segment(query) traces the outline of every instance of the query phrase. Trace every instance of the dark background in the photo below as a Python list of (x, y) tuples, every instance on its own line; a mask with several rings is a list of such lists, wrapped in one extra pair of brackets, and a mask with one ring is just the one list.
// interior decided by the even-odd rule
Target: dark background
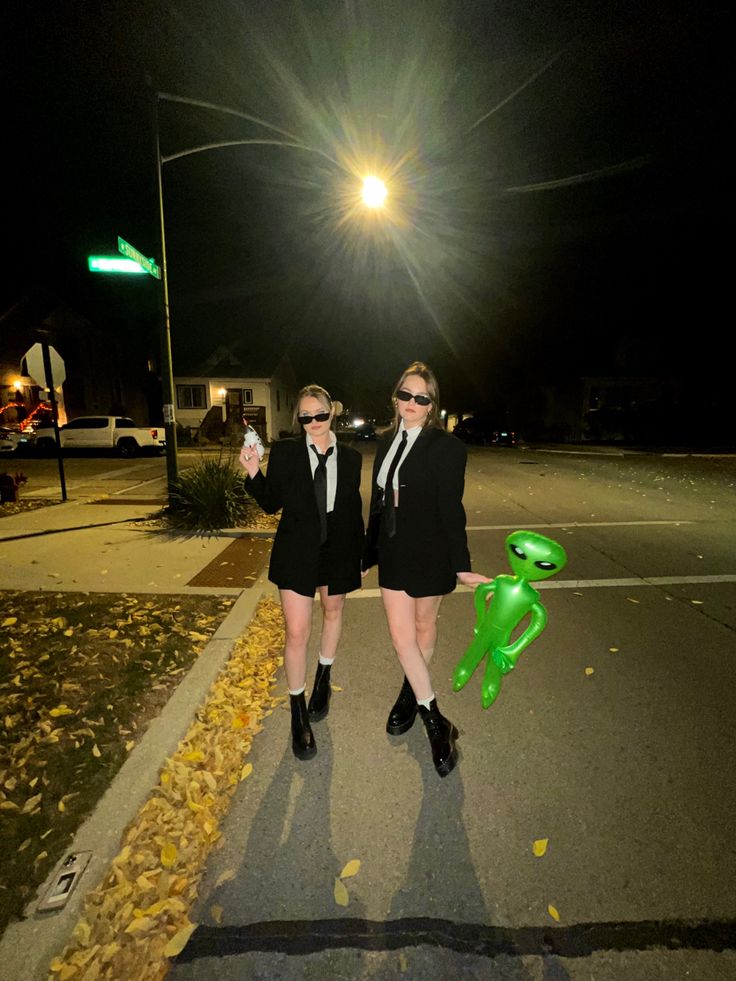
[[(362, 412), (381, 414), (396, 376), (410, 359), (424, 358), (435, 368), (449, 409), (468, 410), (485, 401), (516, 416), (534, 414), (540, 386), (564, 395), (584, 376), (648, 376), (679, 379), (687, 406), (711, 432), (728, 433), (733, 350), (726, 292), (723, 97), (715, 43), (719, 28), (714, 14), (687, 4), (352, 2), (100, 2), (41, 4), (6, 15), (10, 105), (2, 297), (5, 306), (21, 294), (42, 289), (56, 294), (105, 328), (149, 341), (158, 321), (154, 280), (101, 279), (86, 272), (87, 254), (115, 252), (118, 234), (159, 260), (152, 140), (152, 89), (231, 107), (265, 120), (324, 153), (384, 162), (403, 157), (392, 197), (402, 207), (399, 219), (348, 211), (346, 173), (315, 152), (268, 146), (231, 147), (171, 161), (164, 166), (164, 193), (175, 369), (208, 354), (216, 343), (256, 338), (290, 354), (300, 382), (319, 381)], [(252, 122), (195, 107), (161, 102), (160, 130), (163, 155), (209, 142), (282, 136)]]

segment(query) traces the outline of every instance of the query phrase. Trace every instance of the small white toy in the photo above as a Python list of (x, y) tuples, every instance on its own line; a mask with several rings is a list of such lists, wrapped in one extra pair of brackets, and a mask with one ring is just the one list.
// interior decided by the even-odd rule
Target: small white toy
[(246, 423), (246, 428), (243, 443), (244, 448), (254, 448), (258, 455), (259, 462), (263, 459), (265, 452), (264, 447), (259, 435), (251, 426)]

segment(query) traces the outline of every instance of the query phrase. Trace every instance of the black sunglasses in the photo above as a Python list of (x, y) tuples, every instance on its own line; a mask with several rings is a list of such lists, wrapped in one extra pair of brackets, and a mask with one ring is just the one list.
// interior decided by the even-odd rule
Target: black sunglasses
[(314, 415), (302, 415), (298, 416), (298, 422), (302, 425), (309, 425), (312, 421), (321, 422), (327, 421), (330, 417), (330, 412), (321, 412)]
[(429, 395), (421, 394), (414, 394), (405, 390), (398, 390), (396, 394), (398, 399), (404, 402), (409, 402), (412, 398), (418, 406), (427, 406), (432, 404), (432, 399)]

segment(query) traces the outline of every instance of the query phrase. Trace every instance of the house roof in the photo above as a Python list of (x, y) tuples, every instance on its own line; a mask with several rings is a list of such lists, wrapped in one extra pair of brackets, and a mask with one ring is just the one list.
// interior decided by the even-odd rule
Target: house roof
[(275, 374), (291, 370), (285, 350), (274, 345), (273, 337), (268, 336), (268, 331), (252, 330), (244, 337), (231, 342), (218, 344), (207, 357), (197, 360), (176, 360), (174, 366), (174, 374), (180, 377), (195, 377), (224, 379), (231, 378), (270, 378)]

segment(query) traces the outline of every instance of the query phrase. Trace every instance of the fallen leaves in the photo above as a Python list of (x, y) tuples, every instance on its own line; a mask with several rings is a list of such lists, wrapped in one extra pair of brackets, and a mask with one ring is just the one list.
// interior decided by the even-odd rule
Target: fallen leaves
[[(87, 896), (81, 921), (89, 927), (75, 932), (62, 956), (54, 959), (50, 968), (58, 978), (139, 979), (160, 979), (166, 971), (165, 959), (182, 952), (196, 926), (188, 919), (207, 856), (221, 838), (219, 827), (237, 783), (252, 773), (252, 764), (242, 764), (262, 717), (271, 710), (274, 701), (273, 688), (284, 636), (281, 609), (272, 599), (262, 600), (243, 640), (238, 642), (229, 660), (208, 693), (183, 741), (163, 768), (157, 787), (127, 830), (121, 850), (100, 886)], [(347, 876), (356, 874), (360, 864), (355, 859), (342, 870)], [(217, 881), (218, 886), (235, 877), (234, 870), (226, 870)], [(233, 720), (248, 715), (249, 725), (233, 729)], [(210, 909), (213, 920), (219, 924), (223, 908), (215, 906)]]
[(343, 883), (341, 879), (335, 879), (335, 888), (334, 893), (335, 901), (338, 906), (348, 906), (350, 902), (350, 897), (344, 883)]
[[(155, 716), (232, 606), (232, 599), (213, 596), (148, 597), (144, 595), (57, 593), (52, 591), (22, 592), (9, 590), (3, 592), (3, 612), (0, 616), (0, 720), (3, 724), (3, 738), (0, 742), (0, 809), (7, 860), (0, 871), (0, 931), (21, 912), (70, 841), (83, 816), (91, 810), (151, 719)], [(46, 855), (34, 864), (34, 856), (41, 853), (40, 841)], [(191, 631), (205, 640), (192, 639)]]
[(540, 857), (544, 856), (547, 850), (549, 839), (546, 838), (534, 840), (532, 848), (533, 853), (536, 857)]
[(358, 874), (361, 866), (360, 860), (356, 859), (352, 859), (346, 863), (338, 877), (335, 880), (333, 893), (335, 902), (339, 905), (345, 907), (349, 906), (349, 893), (343, 881), (344, 879), (353, 877)]

